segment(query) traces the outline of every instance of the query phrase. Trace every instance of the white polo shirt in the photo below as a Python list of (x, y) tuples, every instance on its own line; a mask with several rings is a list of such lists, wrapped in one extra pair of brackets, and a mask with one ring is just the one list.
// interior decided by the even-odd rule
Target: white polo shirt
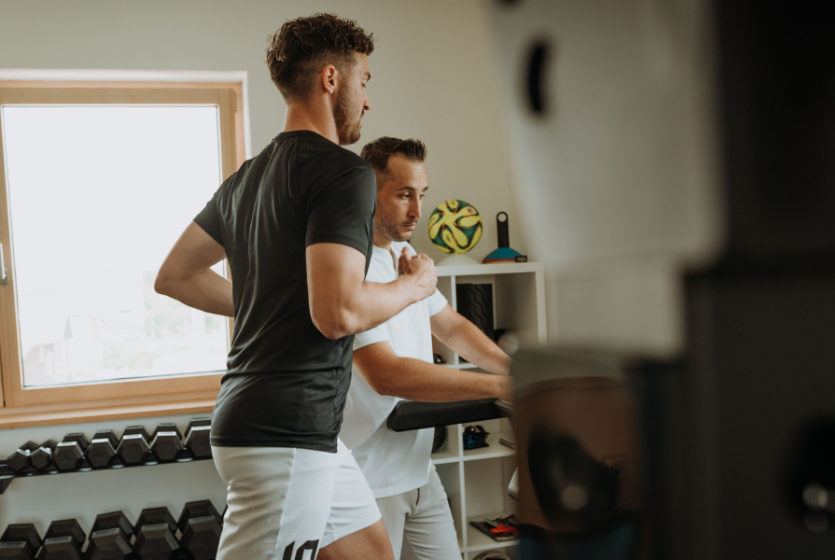
[[(394, 432), (386, 427), (386, 420), (396, 404), (404, 399), (379, 394), (371, 388), (359, 370), (354, 367), (346, 403), (340, 439), (351, 449), (371, 488), (375, 498), (389, 497), (418, 488), (427, 482), (431, 465), (430, 455), (434, 432), (431, 428), (401, 432)], [(419, 359), (432, 363), (433, 359), (430, 317), (439, 312), (448, 304), (445, 298), (437, 289), (433, 295), (409, 306), (387, 321), (372, 329), (355, 335), (354, 350), (379, 342), (388, 342), (398, 356)], [(366, 280), (381, 283), (387, 283), (397, 279), (396, 261), (387, 250), (374, 246)], [(407, 242), (392, 242), (392, 250), (398, 258), (404, 246), (410, 255), (416, 253)], [(402, 371), (391, 371), (388, 375), (403, 375)]]

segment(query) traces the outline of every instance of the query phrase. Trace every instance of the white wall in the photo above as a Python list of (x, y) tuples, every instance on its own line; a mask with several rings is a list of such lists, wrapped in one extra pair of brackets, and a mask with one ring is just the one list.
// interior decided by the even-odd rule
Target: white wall
[[(477, 206), (489, 225), (473, 256), (480, 259), (496, 246), (494, 215), (500, 210), (511, 210), (510, 175), (496, 83), (497, 70), (492, 63), (483, 4), (479, 0), (411, 2), (387, 2), (380, 0), (327, 1), (207, 0), (116, 2), (105, 0), (48, 0), (36, 2), (0, 0), (0, 68), (42, 68), (247, 71), (248, 75), (252, 153), (256, 153), (282, 129), (285, 107), (269, 76), (264, 60), (265, 41), (285, 20), (319, 11), (330, 11), (356, 20), (365, 30), (375, 35), (375, 51), (369, 60), (372, 77), (369, 87), (371, 110), (363, 120), (363, 137), (352, 149), (359, 151), (363, 143), (385, 134), (422, 138), (428, 144), (430, 189), (425, 206), (429, 211), (446, 198), (459, 197)], [(415, 245), (437, 258), (444, 255), (432, 247), (423, 228), (415, 238)]]
[[(472, 253), (479, 260), (496, 246), (494, 215), (502, 209), (511, 213), (511, 242), (518, 250), (526, 251), (512, 224), (520, 222), (512, 202), (510, 174), (498, 93), (494, 85), (498, 75), (489, 50), (486, 18), (481, 0), (405, 2), (359, 0), (317, 2), (314, 10), (331, 11), (357, 20), (366, 30), (374, 33), (376, 49), (369, 62), (373, 77), (369, 89), (371, 110), (364, 119), (362, 141), (351, 148), (358, 151), (363, 142), (384, 135), (421, 137), (428, 145), (430, 190), (424, 207), (429, 211), (446, 198), (461, 198), (474, 204), (486, 219), (485, 237)], [(0, 0), (0, 69), (88, 69), (242, 71), (247, 72), (252, 153), (256, 153), (282, 129), (285, 106), (271, 82), (263, 59), (266, 39), (287, 19), (312, 13), (311, 3), (299, 0), (177, 0), (147, 0), (140, 2), (101, 0), (44, 0), (36, 2)], [(0, 499), (0, 528), (11, 522), (37, 521), (42, 532), (50, 520), (74, 515), (88, 531), (95, 514), (122, 507), (134, 518), (144, 506), (168, 505), (176, 516), (185, 501), (209, 497), (222, 509), (224, 492), (208, 460), (189, 464), (17, 479)], [(112, 428), (119, 434), (126, 424), (145, 423), (151, 431), (158, 421), (174, 420), (184, 427), (189, 416), (0, 431), (0, 457), (27, 440), (60, 439), (66, 432), (83, 431), (90, 436), (98, 428)], [(424, 228), (420, 228), (413, 244), (437, 259), (444, 256), (430, 245)], [(192, 216), (183, 216), (184, 225)]]

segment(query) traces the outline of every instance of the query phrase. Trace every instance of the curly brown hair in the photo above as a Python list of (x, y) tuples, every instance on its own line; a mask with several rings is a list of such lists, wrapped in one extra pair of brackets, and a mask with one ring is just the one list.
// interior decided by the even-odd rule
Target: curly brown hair
[(270, 38), (266, 52), (266, 59), (272, 79), (285, 99), (305, 99), (310, 93), (317, 74), (325, 64), (334, 64), (342, 73), (353, 64), (353, 53), (369, 55), (374, 50), (373, 34), (367, 34), (352, 20), (340, 18), (332, 14), (317, 13), (312, 16), (299, 18), (287, 22)]
[(413, 161), (423, 162), (426, 156), (426, 148), (424, 143), (419, 140), (413, 139), (402, 139), (391, 137), (381, 137), (363, 146), (360, 156), (367, 161), (377, 173), (386, 171), (389, 158), (393, 155), (400, 154)]

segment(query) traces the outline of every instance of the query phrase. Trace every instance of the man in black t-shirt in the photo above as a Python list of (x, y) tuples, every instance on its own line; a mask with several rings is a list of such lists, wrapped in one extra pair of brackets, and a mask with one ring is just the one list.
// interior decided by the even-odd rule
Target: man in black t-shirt
[[(284, 130), (260, 154), (243, 164), (219, 189), (181, 236), (160, 269), (155, 286), (156, 290), (204, 311), (235, 317), (228, 366), (214, 411), (211, 437), (215, 465), (228, 487), (227, 510), (217, 559), (301, 558), (310, 550), (310, 557), (328, 558), (391, 558), (392, 552), (374, 500), (354, 460), (337, 438), (350, 377), (353, 334), (371, 328), (435, 291), (436, 270), (426, 255), (400, 259), (402, 275), (389, 285), (364, 282), (372, 245), (376, 187), (373, 171), (360, 157), (340, 147), (359, 139), (360, 119), (369, 107), (365, 86), (370, 77), (367, 58), (373, 49), (373, 41), (354, 22), (323, 13), (285, 23), (269, 43), (267, 60), (271, 75), (288, 105)], [(232, 283), (209, 269), (223, 258), (228, 259)]]

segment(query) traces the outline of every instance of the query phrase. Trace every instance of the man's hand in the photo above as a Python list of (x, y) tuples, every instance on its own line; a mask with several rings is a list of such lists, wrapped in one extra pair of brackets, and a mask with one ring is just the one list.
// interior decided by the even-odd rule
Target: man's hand
[(413, 281), (416, 293), (416, 297), (415, 301), (419, 301), (434, 293), (437, 283), (437, 270), (433, 261), (427, 255), (422, 253), (411, 256), (408, 255), (405, 247), (399, 258), (399, 267), (400, 275), (407, 277)]

